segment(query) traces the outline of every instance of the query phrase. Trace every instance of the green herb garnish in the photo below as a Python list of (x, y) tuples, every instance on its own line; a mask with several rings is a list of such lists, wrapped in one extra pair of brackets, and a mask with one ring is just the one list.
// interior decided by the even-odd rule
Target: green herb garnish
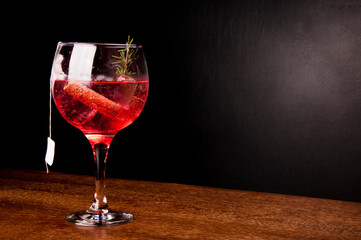
[(118, 50), (117, 52), (119, 52), (119, 56), (117, 56), (113, 55), (112, 57), (118, 60), (115, 61), (111, 63), (117, 67), (116, 73), (117, 75), (130, 76), (136, 74), (129, 69), (132, 64), (137, 58), (136, 53), (137, 53), (137, 49), (130, 48), (133, 41), (133, 39), (130, 39), (130, 36), (128, 36), (128, 40), (126, 44), (126, 48)]

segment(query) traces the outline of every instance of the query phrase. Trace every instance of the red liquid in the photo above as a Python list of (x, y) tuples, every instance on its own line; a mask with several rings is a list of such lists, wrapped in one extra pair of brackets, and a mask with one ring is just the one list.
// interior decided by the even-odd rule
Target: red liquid
[[(60, 113), (69, 123), (78, 128), (86, 135), (91, 142), (105, 142), (110, 143), (112, 137), (120, 130), (131, 124), (140, 114), (145, 104), (148, 92), (149, 84), (147, 80), (138, 81), (78, 81), (81, 87), (91, 92), (81, 97), (78, 92), (69, 92), (66, 87), (69, 82), (68, 80), (55, 80), (53, 88), (53, 92), (54, 100)], [(109, 106), (118, 106), (119, 112), (115, 114), (106, 116), (102, 110)], [(92, 94), (99, 97), (94, 100)], [(98, 102), (98, 105), (93, 102)]]

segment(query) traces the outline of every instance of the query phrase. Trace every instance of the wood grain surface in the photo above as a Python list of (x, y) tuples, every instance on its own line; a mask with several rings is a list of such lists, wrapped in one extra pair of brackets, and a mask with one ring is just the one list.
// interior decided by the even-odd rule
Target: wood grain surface
[(118, 179), (107, 179), (107, 196), (111, 208), (134, 214), (134, 221), (125, 225), (106, 227), (80, 227), (65, 221), (65, 215), (72, 212), (83, 210), (90, 206), (94, 189), (93, 178), (88, 176), (53, 173), (48, 174), (40, 171), (29, 171), (9, 169), (0, 169), (0, 210), (2, 214), (0, 221), (0, 239), (143, 239), (147, 240), (160, 239), (341, 239), (361, 239), (361, 203), (349, 202), (265, 193), (194, 186), (169, 183), (150, 182)]

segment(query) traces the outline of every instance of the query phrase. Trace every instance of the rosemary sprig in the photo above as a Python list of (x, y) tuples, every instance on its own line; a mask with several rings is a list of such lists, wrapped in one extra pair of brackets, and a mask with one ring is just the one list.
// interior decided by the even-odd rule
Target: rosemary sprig
[(116, 73), (117, 75), (130, 76), (136, 74), (130, 70), (130, 67), (135, 60), (137, 60), (138, 55), (136, 57), (137, 49), (130, 48), (132, 43), (134, 39), (130, 39), (130, 36), (128, 36), (128, 40), (126, 44), (126, 48), (118, 50), (117, 52), (119, 52), (119, 56), (112, 55), (112, 57), (116, 59), (117, 60), (111, 63), (117, 67)]

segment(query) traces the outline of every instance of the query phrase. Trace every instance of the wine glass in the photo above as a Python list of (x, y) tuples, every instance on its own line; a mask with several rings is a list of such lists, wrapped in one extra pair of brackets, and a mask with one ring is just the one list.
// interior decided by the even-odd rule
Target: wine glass
[(104, 189), (106, 162), (109, 146), (116, 133), (129, 125), (139, 116), (145, 104), (147, 98), (149, 85), (146, 61), (141, 46), (136, 45), (128, 38), (127, 44), (59, 42), (56, 50), (51, 73), (51, 88), (55, 104), (61, 115), (71, 124), (83, 132), (92, 146), (96, 168), (94, 201), (87, 210), (70, 214), (65, 218), (69, 222), (84, 226), (117, 225), (132, 221), (134, 217), (130, 214), (119, 212), (109, 209)]

